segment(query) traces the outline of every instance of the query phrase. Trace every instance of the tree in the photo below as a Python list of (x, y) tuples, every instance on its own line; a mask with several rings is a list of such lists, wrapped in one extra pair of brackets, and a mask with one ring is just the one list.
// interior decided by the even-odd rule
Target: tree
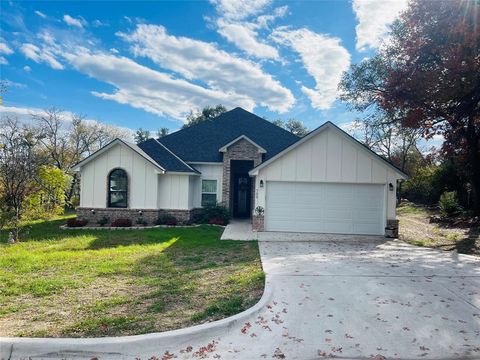
[(202, 110), (194, 112), (192, 110), (187, 117), (186, 122), (181, 128), (186, 128), (200, 123), (205, 121), (209, 121), (228, 111), (227, 110), (226, 107), (220, 104), (215, 106), (205, 106)]
[(300, 137), (302, 137), (309, 133), (309, 129), (299, 120), (294, 119), (290, 119), (286, 122), (280, 119), (276, 119), (278, 120), (273, 120), (272, 123), (296, 135)]
[(136, 132), (134, 136), (134, 139), (137, 144), (138, 144), (147, 140), (150, 138), (150, 131), (139, 128)]
[(36, 187), (35, 191), (28, 199), (28, 214), (35, 218), (40, 218), (49, 217), (53, 215), (63, 213), (64, 209), (67, 190), (69, 189), (71, 182), (71, 178), (60, 169), (52, 166), (45, 165), (41, 165), (38, 170), (35, 183)]
[(71, 205), (73, 195), (78, 189), (78, 174), (72, 171), (73, 166), (87, 156), (88, 156), (117, 137), (126, 139), (130, 136), (125, 131), (115, 127), (88, 120), (85, 120), (84, 116), (76, 114), (70, 114), (69, 116), (59, 109), (53, 107), (42, 112), (32, 114), (32, 119), (36, 127), (35, 131), (38, 135), (39, 145), (38, 152), (43, 158), (43, 162), (56, 167), (72, 178), (71, 184), (66, 191), (66, 201), (68, 205)]
[(157, 138), (161, 138), (168, 135), (170, 130), (168, 128), (162, 127), (164, 128), (160, 128), (157, 132)]
[(383, 111), (405, 128), (419, 129), (427, 139), (435, 135), (443, 135), (445, 139), (443, 147), (444, 153), (462, 160), (469, 177), (475, 211), (480, 214), (480, 58), (479, 54), (480, 34), (480, 2), (473, 0), (454, 1), (446, 0), (417, 0), (410, 2), (409, 7), (392, 26), (390, 40), (376, 56), (357, 65), (353, 65), (340, 84), (343, 99), (359, 110)]
[(4, 206), (2, 213), (12, 214), (12, 226), (15, 240), (19, 240), (20, 221), (24, 212), (27, 197), (32, 194), (35, 188), (35, 181), (40, 161), (36, 148), (38, 145), (38, 139), (32, 129), (25, 126), (21, 126), (17, 118), (7, 117), (0, 122), (0, 187), (2, 190), (2, 200), (0, 201)]

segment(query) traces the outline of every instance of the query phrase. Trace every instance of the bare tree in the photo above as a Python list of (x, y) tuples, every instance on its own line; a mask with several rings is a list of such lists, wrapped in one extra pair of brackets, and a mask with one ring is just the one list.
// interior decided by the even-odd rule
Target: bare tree
[(32, 129), (21, 125), (17, 118), (7, 117), (0, 122), (1, 126), (0, 135), (0, 185), (3, 190), (2, 193), (3, 197), (2, 202), (4, 206), (2, 213), (13, 213), (12, 223), (14, 232), (14, 239), (18, 241), (20, 227), (19, 223), (25, 206), (25, 199), (35, 190), (35, 180), (40, 160), (35, 150), (38, 143), (38, 139)]

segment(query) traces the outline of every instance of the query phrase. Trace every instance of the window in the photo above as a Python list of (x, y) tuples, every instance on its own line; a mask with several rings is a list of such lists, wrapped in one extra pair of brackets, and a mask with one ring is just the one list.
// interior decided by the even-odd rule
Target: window
[(128, 181), (127, 174), (124, 170), (120, 169), (114, 169), (110, 174), (108, 180), (108, 207), (115, 208), (127, 208), (128, 188)]
[(217, 180), (202, 180), (202, 190), (201, 205), (202, 207), (211, 205), (215, 205), (217, 200)]

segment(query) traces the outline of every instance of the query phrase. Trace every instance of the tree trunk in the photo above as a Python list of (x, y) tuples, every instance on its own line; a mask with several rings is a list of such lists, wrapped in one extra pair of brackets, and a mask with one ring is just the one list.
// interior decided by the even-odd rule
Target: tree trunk
[(480, 214), (480, 154), (479, 143), (480, 139), (476, 132), (473, 116), (469, 120), (467, 127), (467, 132), (466, 136), (467, 142), (468, 160), (471, 166), (470, 177), (472, 191), (473, 209), (476, 214)]

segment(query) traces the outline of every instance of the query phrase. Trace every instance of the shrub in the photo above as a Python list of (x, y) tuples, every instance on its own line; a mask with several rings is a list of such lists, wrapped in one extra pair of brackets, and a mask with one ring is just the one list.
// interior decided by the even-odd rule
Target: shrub
[(146, 226), (148, 225), (148, 223), (143, 217), (139, 217), (136, 221), (136, 224)]
[(455, 191), (447, 191), (443, 193), (442, 193), (440, 197), (439, 204), (440, 212), (442, 215), (447, 217), (452, 216), (458, 213), (462, 209), (460, 205), (459, 204), (457, 194)]
[(178, 221), (174, 216), (170, 215), (165, 215), (159, 217), (156, 222), (157, 225), (168, 225), (172, 226), (177, 225)]
[(217, 205), (212, 205), (204, 207), (203, 210), (203, 219), (202, 219), (204, 223), (210, 223), (211, 220), (222, 220), (222, 225), (227, 225), (230, 219), (230, 215), (229, 211), (226, 207), (222, 205), (216, 204)]
[(96, 224), (100, 224), (98, 225), (103, 226), (109, 223), (109, 221), (110, 221), (108, 217), (104, 216), (96, 222), (98, 223)]
[(67, 219), (67, 227), (73, 227), (71, 228), (78, 227), (82, 227), (86, 225), (87, 225), (88, 221), (84, 219), (71, 218), (73, 219)]
[(115, 220), (111, 223), (112, 228), (113, 227), (131, 227), (132, 225), (132, 221), (129, 219), (124, 218), (120, 218)]
[(219, 218), (212, 218), (208, 220), (208, 224), (215, 225), (223, 225), (221, 226), (225, 225), (225, 221), (223, 219)]

